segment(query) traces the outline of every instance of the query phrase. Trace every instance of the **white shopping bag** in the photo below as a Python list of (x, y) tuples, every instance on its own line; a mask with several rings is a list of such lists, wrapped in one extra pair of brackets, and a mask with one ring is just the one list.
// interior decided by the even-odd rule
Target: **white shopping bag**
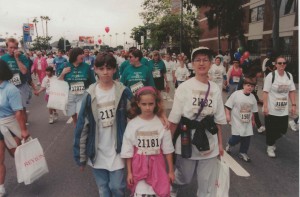
[(25, 185), (31, 184), (33, 182), (38, 179), (43, 175), (49, 172), (47, 164), (45, 158), (43, 150), (37, 138), (34, 139), (29, 141), (17, 147), (15, 153), (15, 162), (17, 174), (18, 183), (24, 182)]
[(52, 79), (51, 81), (50, 79), (50, 85), (49, 98), (47, 106), (47, 108), (50, 108), (65, 111), (67, 106), (68, 98), (69, 86), (67, 82), (60, 80), (56, 79)]
[(230, 178), (229, 168), (228, 166), (221, 157), (221, 160), (218, 160), (218, 169), (215, 175), (216, 180), (214, 189), (213, 194), (212, 196), (219, 197), (227, 197), (229, 196)]

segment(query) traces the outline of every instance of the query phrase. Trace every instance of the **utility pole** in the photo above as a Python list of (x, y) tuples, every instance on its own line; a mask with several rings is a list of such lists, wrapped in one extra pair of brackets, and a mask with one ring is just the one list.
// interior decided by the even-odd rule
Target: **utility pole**
[(181, 11), (180, 26), (180, 53), (182, 53), (182, 49), (183, 37), (183, 0), (181, 0)]

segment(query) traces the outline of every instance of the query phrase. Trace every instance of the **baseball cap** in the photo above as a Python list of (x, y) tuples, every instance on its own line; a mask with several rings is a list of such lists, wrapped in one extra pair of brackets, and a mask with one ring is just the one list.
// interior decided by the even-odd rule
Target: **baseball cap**
[(210, 60), (211, 59), (212, 59), (213, 52), (208, 47), (200, 46), (200, 47), (193, 49), (191, 56), (191, 60), (193, 61), (196, 55), (199, 54), (204, 54), (208, 56)]

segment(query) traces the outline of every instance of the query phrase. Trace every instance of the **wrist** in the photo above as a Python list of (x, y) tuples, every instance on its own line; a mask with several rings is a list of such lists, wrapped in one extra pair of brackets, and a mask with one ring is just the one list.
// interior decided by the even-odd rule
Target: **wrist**
[(296, 104), (292, 104), (292, 107), (296, 107)]

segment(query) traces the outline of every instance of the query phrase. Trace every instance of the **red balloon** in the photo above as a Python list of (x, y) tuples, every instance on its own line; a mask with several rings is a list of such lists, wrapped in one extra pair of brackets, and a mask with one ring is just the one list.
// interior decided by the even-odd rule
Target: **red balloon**
[(110, 29), (109, 27), (105, 27), (106, 34), (107, 33), (108, 33)]
[(251, 54), (247, 51), (245, 51), (243, 55), (244, 59), (248, 59), (250, 55)]
[(244, 64), (242, 63), (245, 61), (245, 57), (243, 55), (240, 59), (240, 64)]
[(100, 39), (98, 39), (98, 43), (101, 44), (102, 42), (102, 40)]

